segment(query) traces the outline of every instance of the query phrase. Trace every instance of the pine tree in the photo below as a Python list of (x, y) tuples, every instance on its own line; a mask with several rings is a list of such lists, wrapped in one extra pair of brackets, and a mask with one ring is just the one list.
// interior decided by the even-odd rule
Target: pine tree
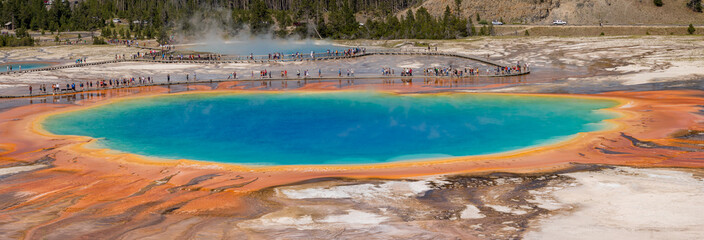
[(460, 18), (461, 14), (461, 6), (462, 0), (455, 0), (456, 10), (457, 18)]
[(112, 32), (111, 34), (110, 29), (111, 28), (108, 27), (104, 28), (104, 29), (100, 31), (100, 35), (105, 37), (109, 37), (112, 36)]
[(476, 28), (475, 27), (473, 23), (471, 18), (468, 18), (468, 35), (471, 36), (476, 36), (477, 34)]

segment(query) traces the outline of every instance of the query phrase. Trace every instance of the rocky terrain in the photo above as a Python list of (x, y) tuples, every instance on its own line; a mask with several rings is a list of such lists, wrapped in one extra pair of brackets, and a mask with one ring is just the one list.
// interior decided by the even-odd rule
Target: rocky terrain
[[(480, 15), (481, 19), (492, 20), (498, 20), (503, 19), (505, 23), (536, 24), (548, 24), (555, 20), (560, 19), (566, 21), (571, 25), (598, 24), (629, 24), (663, 25), (704, 24), (704, 13), (697, 13), (686, 7), (688, 0), (675, 0), (665, 1), (662, 7), (655, 6), (652, 0), (516, 0), (482, 1), (463, 0), (461, 4), (461, 16), (466, 17), (472, 17), (476, 25), (476, 14)], [(455, 0), (427, 0), (420, 5), (427, 8), (432, 15), (441, 16), (448, 5), (454, 12), (455, 6)]]

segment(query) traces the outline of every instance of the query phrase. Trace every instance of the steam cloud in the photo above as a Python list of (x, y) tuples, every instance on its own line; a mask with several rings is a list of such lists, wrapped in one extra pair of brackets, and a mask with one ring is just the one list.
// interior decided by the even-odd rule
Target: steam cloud
[[(229, 9), (211, 9), (199, 11), (193, 14), (191, 18), (175, 23), (173, 27), (175, 31), (172, 35), (174, 40), (181, 45), (187, 45), (192, 50), (202, 52), (211, 52), (234, 55), (247, 55), (251, 53), (257, 55), (278, 52), (289, 54), (300, 52), (305, 55), (316, 49), (318, 53), (324, 49), (338, 49), (341, 47), (335, 47), (331, 41), (327, 40), (319, 40), (307, 38), (302, 38), (295, 34), (285, 38), (278, 37), (274, 34), (274, 30), (270, 29), (264, 33), (255, 35), (251, 33), (249, 26), (235, 27), (232, 23), (232, 17)], [(315, 26), (312, 24), (308, 24), (308, 31), (315, 34)]]

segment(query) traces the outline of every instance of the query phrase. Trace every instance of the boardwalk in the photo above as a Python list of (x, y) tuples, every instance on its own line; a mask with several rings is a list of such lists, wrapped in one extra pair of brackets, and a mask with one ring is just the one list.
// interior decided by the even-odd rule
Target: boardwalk
[[(67, 95), (85, 92), (89, 92), (113, 89), (122, 89), (142, 87), (157, 86), (185, 85), (194, 84), (205, 84), (225, 82), (261, 82), (284, 81), (312, 81), (349, 80), (378, 79), (379, 80), (388, 79), (397, 80), (401, 80), (401, 82), (410, 83), (414, 80), (425, 79), (468, 79), (486, 77), (492, 77), (490, 76), (476, 76), (478, 75), (460, 77), (438, 76), (429, 76), (421, 75), (419, 76), (364, 76), (336, 77), (296, 77), (288, 78), (290, 77), (258, 78), (232, 79), (206, 79), (194, 81), (182, 81), (160, 82), (141, 84), (126, 85), (103, 87), (86, 87), (82, 89), (74, 91), (69, 89), (64, 89), (56, 93), (49, 92), (45, 93), (37, 91), (31, 95), (27, 94), (19, 95), (0, 95), (0, 99), (50, 96)], [(516, 74), (501, 75), (502, 77), (519, 76), (524, 75), (527, 73), (520, 73)]]
[(309, 61), (324, 61), (344, 59), (355, 58), (378, 55), (405, 55), (428, 56), (445, 56), (466, 59), (483, 63), (491, 66), (500, 67), (506, 67), (507, 65), (488, 59), (464, 54), (447, 52), (421, 50), (417, 49), (399, 50), (393, 49), (395, 50), (369, 50), (364, 52), (351, 55), (345, 55), (341, 54), (337, 55), (333, 53), (317, 53), (312, 57), (308, 54), (303, 54), (298, 57), (291, 57), (290, 55), (286, 55), (281, 59), (270, 59), (270, 56), (266, 55), (246, 56), (225, 56), (215, 60), (180, 60), (144, 59), (132, 59), (132, 61), (141, 61), (161, 63), (195, 63), (206, 64), (229, 63), (259, 63), (282, 62)]
[[(4, 72), (0, 74), (10, 74), (25, 73), (41, 71), (48, 71), (69, 68), (73, 68), (96, 65), (124, 62), (141, 62), (164, 63), (181, 63), (204, 64), (242, 63), (258, 63), (262, 64), (266, 63), (283, 62), (308, 61), (326, 61), (355, 58), (359, 58), (368, 56), (383, 55), (405, 55), (428, 56), (442, 56), (453, 57), (480, 62), (491, 66), (500, 67), (507, 67), (509, 66), (489, 59), (463, 54), (446, 52), (421, 50), (417, 49), (403, 50), (397, 50), (369, 50), (362, 53), (351, 55), (339, 55), (324, 53), (317, 53), (312, 56), (304, 54), (297, 57), (285, 56), (281, 59), (272, 60), (269, 56), (263, 55), (251, 56), (223, 56), (216, 60), (196, 60), (176, 59), (172, 60), (164, 59), (160, 59), (156, 57), (145, 58), (124, 59), (105, 61), (55, 66), (24, 70), (20, 71)], [(528, 70), (520, 74), (529, 74)]]

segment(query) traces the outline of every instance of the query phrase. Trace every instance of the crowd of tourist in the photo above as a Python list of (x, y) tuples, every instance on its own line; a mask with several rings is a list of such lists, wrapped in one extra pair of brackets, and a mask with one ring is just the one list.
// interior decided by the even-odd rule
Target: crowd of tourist
[(394, 70), (391, 68), (382, 68), (382, 76), (393, 76), (394, 74)]
[[(57, 94), (65, 92), (74, 92), (88, 90), (95, 90), (120, 87), (141, 86), (152, 84), (154, 84), (154, 78), (141, 76), (140, 77), (120, 78), (114, 78), (102, 80), (67, 83), (64, 84), (60, 83), (51, 84), (51, 92), (48, 92), (47, 84), (41, 84), (38, 86), (39, 94)], [(32, 85), (28, 86), (29, 94), (32, 95), (36, 93)]]
[[(392, 68), (382, 68), (382, 76), (394, 76), (395, 74), (395, 70)], [(411, 68), (402, 68), (401, 75), (402, 76), (413, 76), (413, 69)]]
[[(168, 60), (172, 61), (176, 60), (180, 61), (189, 60), (211, 60), (218, 61), (228, 59), (219, 54), (176, 54), (170, 53), (173, 48), (173, 45), (160, 45), (161, 50), (153, 50), (143, 53), (138, 53), (132, 56), (134, 59), (139, 58), (157, 60)], [(311, 51), (309, 57), (312, 59), (316, 59), (320, 57), (326, 57), (341, 56), (348, 57), (366, 53), (366, 48), (350, 48), (343, 50), (328, 50), (324, 53), (319, 53), (317, 54), (313, 51)], [(288, 56), (280, 52), (270, 53), (266, 56), (266, 60), (302, 60), (307, 57), (300, 52), (293, 53)], [(237, 60), (257, 60), (264, 59), (264, 56), (257, 56), (252, 53), (244, 57), (238, 56), (230, 59)], [(139, 45), (131, 40), (115, 40), (114, 44), (123, 44), (129, 46), (134, 44)], [(115, 60), (121, 59), (117, 54)]]
[(515, 66), (505, 66), (497, 67), (496, 70), (496, 75), (508, 75), (520, 73), (529, 71), (528, 66), (527, 64), (523, 64), (522, 66), (520, 62), (517, 62)]
[(86, 63), (87, 57), (81, 57), (83, 58), (76, 59), (75, 62), (77, 64)]
[[(322, 57), (344, 56), (348, 57), (366, 53), (366, 48), (348, 48), (350, 49), (338, 50), (332, 50), (328, 49), (323, 53), (316, 53), (315, 51), (311, 51), (308, 55), (300, 52), (291, 53), (289, 56), (281, 52), (267, 53), (266, 58), (262, 56), (255, 55), (251, 53), (245, 56), (239, 56), (232, 58), (235, 60), (264, 60), (262, 59), (271, 60), (302, 60), (306, 58), (315, 59)], [(213, 60), (211, 59), (204, 59), (195, 58), (191, 59), (185, 59), (188, 60)], [(218, 57), (217, 60), (221, 60), (221, 56)]]
[(401, 71), (401, 76), (413, 76), (413, 69), (411, 68), (403, 68), (402, 73)]
[(480, 70), (479, 68), (467, 67), (463, 68), (447, 67), (439, 67), (427, 68), (423, 70), (424, 76), (432, 76), (453, 77), (457, 77), (478, 76), (482, 75), (482, 72), (486, 72), (483, 75), (510, 75), (522, 73), (528, 70), (526, 65), (518, 65), (514, 66), (506, 66), (508, 67), (501, 66), (495, 67), (492, 72), (492, 69)]
[(468, 75), (470, 76), (475, 75), (479, 75), (479, 69), (477, 68), (465, 67), (467, 68), (460, 69), (452, 67), (435, 67), (431, 68), (428, 68), (424, 69), (424, 75), (427, 76), (435, 76), (458, 77), (463, 77)]
[(186, 60), (221, 60), (222, 56), (218, 54), (185, 54), (187, 55), (182, 54), (178, 54), (174, 55), (173, 53), (168, 53), (162, 50), (149, 50), (148, 52), (142, 53), (138, 53), (132, 57), (137, 58), (156, 60), (177, 60), (181, 61)]

